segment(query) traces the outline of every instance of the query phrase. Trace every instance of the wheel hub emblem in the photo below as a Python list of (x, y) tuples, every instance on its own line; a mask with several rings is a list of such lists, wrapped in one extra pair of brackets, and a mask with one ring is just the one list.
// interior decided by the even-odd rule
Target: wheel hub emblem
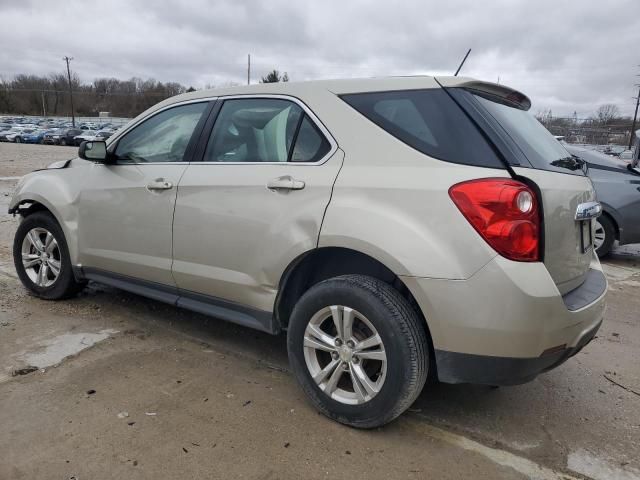
[(352, 359), (352, 349), (345, 345), (344, 345), (340, 347), (339, 346), (338, 351), (340, 358), (343, 362), (350, 362)]

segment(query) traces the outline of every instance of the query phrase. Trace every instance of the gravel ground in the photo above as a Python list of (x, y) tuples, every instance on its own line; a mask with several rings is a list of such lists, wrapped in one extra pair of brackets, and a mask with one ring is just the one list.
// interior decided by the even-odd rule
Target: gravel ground
[[(44, 302), (27, 295), (16, 278), (9, 246), (18, 221), (5, 213), (16, 176), (74, 155), (76, 148), (0, 143), (0, 426), (0, 478), (242, 478), (530, 478), (640, 478), (640, 295), (640, 249), (636, 246), (620, 248), (604, 264), (610, 282), (607, 318), (597, 338), (572, 360), (526, 385), (496, 389), (466, 385), (428, 386), (407, 414), (382, 429), (364, 432), (343, 427), (312, 411), (287, 369), (285, 338), (259, 333), (92, 283), (79, 297), (63, 302)], [(33, 364), (41, 368), (26, 375), (12, 377), (10, 372)]]
[(0, 142), (0, 177), (4, 177), (21, 176), (34, 170), (42, 168), (55, 161), (68, 159), (77, 156), (78, 147), (68, 147), (44, 145), (33, 145), (17, 144)]

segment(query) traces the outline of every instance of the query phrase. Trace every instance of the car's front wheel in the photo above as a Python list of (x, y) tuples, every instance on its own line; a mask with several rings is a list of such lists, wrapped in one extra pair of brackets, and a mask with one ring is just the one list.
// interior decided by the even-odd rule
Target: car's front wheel
[(598, 257), (603, 258), (609, 254), (615, 240), (615, 227), (606, 215), (602, 215), (596, 219), (594, 238), (594, 244)]
[(24, 286), (34, 294), (43, 299), (54, 300), (71, 297), (83, 288), (84, 283), (76, 281), (73, 273), (67, 246), (63, 232), (59, 224), (49, 212), (36, 212), (26, 217), (20, 224), (14, 238), (13, 248), (14, 264), (19, 277)]
[(22, 143), (22, 141), (21, 137), (17, 136), (14, 141), (16, 142), (14, 143)]
[(345, 275), (320, 282), (307, 291), (297, 303), (292, 313), (288, 331), (289, 360), (294, 374), (314, 406), (327, 416), (341, 423), (360, 428), (374, 428), (390, 422), (407, 409), (418, 396), (427, 379), (429, 355), (426, 331), (418, 314), (398, 291), (383, 281), (362, 275)]

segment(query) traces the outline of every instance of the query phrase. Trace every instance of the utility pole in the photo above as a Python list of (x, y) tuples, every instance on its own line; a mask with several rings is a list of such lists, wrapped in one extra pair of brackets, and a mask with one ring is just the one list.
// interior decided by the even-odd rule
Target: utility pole
[(250, 83), (250, 76), (251, 62), (251, 58), (249, 53), (248, 55), (247, 72), (247, 85), (251, 84)]
[(70, 97), (71, 108), (72, 124), (75, 129), (75, 117), (73, 103), (73, 98), (72, 87), (69, 64), (72, 59), (73, 61), (73, 57), (64, 56), (63, 58), (66, 62), (68, 76), (69, 89)]
[(471, 49), (470, 47), (463, 59), (455, 73), (454, 76), (457, 76), (459, 72), (464, 64), (471, 51)]
[(633, 140), (635, 132), (636, 121), (637, 119), (638, 109), (640, 102), (640, 85), (638, 95), (636, 98), (636, 105), (630, 134), (630, 138), (628, 148), (630, 149), (632, 148)]
[(44, 117), (46, 117), (45, 97), (45, 93), (43, 90), (41, 93), (42, 100), (43, 116)]

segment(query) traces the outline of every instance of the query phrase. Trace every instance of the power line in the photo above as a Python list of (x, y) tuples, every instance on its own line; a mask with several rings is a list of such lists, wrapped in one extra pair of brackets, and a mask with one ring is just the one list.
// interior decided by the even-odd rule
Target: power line
[[(144, 91), (123, 93), (113, 92), (99, 92), (95, 90), (82, 91), (75, 91), (76, 95), (87, 95), (110, 96), (150, 96), (165, 97), (172, 96), (176, 93), (148, 92)], [(1, 89), (2, 91), (9, 92), (34, 92), (57, 93), (64, 93), (64, 90), (54, 89), (28, 88), (10, 88)]]

